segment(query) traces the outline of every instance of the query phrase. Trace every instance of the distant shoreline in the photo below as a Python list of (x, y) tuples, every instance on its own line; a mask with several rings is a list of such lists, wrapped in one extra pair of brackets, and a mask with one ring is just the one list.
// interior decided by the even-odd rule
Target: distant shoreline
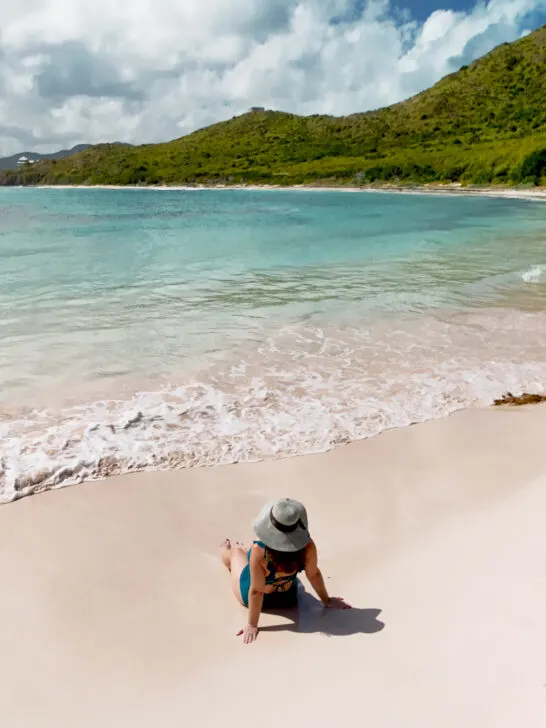
[(44, 189), (88, 189), (123, 190), (184, 191), (221, 190), (242, 190), (251, 191), (274, 190), (284, 190), (291, 191), (296, 190), (316, 192), (355, 192), (427, 195), (462, 196), (476, 196), (537, 201), (546, 201), (546, 187), (523, 189), (517, 188), (464, 186), (455, 184), (445, 185), (380, 185), (375, 186), (313, 185), (291, 185), (287, 186), (279, 185), (265, 184), (263, 185), (114, 185), (33, 185), (23, 186), (17, 188)]

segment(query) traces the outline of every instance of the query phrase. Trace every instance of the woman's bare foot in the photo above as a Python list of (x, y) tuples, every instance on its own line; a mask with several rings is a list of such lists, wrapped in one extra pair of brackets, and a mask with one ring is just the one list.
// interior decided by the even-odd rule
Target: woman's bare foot
[(231, 563), (232, 547), (230, 539), (226, 538), (220, 547), (220, 557), (223, 563), (229, 571), (231, 569)]

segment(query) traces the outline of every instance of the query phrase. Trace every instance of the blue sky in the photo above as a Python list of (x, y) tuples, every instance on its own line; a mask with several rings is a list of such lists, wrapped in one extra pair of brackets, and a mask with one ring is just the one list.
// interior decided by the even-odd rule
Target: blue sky
[[(390, 5), (401, 10), (408, 10), (415, 20), (423, 22), (436, 10), (452, 10), (456, 12), (467, 12), (473, 9), (478, 3), (471, 0), (393, 0)], [(546, 23), (546, 8), (529, 14), (529, 24), (531, 28), (536, 28)], [(366, 0), (351, 0), (353, 14), (356, 15), (362, 13), (366, 5)]]
[(510, 42), (546, 22), (546, 0), (294, 0), (70, 0), (69, 6), (61, 0), (21, 0), (0, 3), (0, 157), (23, 150), (49, 151), (79, 143), (119, 140), (135, 143), (160, 141), (179, 137), (198, 128), (240, 114), (253, 105), (296, 113), (341, 115), (377, 108), (408, 98), (504, 42)]
[[(442, 1), (434, 0), (407, 0), (399, 1), (392, 4), (409, 9), (415, 19), (423, 21), (433, 12), (440, 9), (444, 10), (463, 11), (471, 10), (476, 4), (470, 0), (446, 0)], [(531, 23), (531, 27), (535, 28), (546, 23), (546, 11), (542, 11), (530, 15)], [(360, 4), (360, 0), (356, 0), (354, 4)]]
[(434, 11), (440, 9), (450, 9), (456, 11), (465, 11), (472, 8), (475, 3), (465, 0), (445, 0), (443, 3), (436, 0), (405, 0), (405, 2), (398, 1), (394, 3), (400, 7), (405, 7), (411, 10), (413, 16), (417, 19), (424, 20)]

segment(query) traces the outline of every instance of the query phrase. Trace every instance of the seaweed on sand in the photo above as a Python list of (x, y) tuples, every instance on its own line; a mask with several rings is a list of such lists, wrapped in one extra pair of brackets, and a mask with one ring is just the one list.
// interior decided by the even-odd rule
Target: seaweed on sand
[(546, 395), (542, 394), (536, 394), (524, 393), (520, 395), (514, 395), (508, 391), (501, 398), (494, 400), (494, 406), (501, 406), (505, 405), (518, 406), (533, 404), (537, 404), (546, 402)]

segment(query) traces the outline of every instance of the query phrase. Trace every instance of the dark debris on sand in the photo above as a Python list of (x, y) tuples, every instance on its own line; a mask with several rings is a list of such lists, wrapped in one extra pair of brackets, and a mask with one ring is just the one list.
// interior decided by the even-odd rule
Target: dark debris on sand
[(505, 394), (501, 398), (494, 401), (494, 406), (501, 406), (505, 405), (518, 406), (533, 404), (537, 404), (546, 402), (546, 395), (525, 393), (516, 396), (509, 392)]

